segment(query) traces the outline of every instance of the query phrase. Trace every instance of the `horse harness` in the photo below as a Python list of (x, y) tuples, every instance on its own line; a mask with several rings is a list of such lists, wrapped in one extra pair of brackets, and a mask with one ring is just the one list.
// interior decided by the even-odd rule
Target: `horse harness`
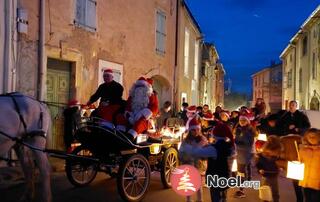
[[(14, 104), (15, 111), (16, 111), (22, 124), (26, 135), (25, 135), (21, 137), (13, 137), (10, 135), (2, 131), (0, 131), (0, 134), (19, 144), (25, 145), (26, 146), (32, 149), (40, 151), (44, 151), (43, 150), (36, 148), (24, 142), (26, 139), (31, 138), (38, 136), (45, 138), (47, 137), (42, 133), (37, 132), (39, 131), (32, 131), (28, 133), (27, 132), (27, 125), (21, 113), (19, 106), (15, 97), (18, 96), (20, 96), (15, 93), (8, 93), (4, 94), (1, 94), (0, 97), (2, 96), (9, 97), (13, 100), (12, 101)], [(43, 122), (43, 112), (41, 108), (40, 109), (39, 128), (42, 128)], [(10, 161), (10, 159), (0, 157), (0, 160)]]

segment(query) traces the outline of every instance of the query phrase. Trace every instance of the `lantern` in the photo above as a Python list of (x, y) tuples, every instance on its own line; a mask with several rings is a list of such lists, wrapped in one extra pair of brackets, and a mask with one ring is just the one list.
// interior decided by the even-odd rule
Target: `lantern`
[(263, 141), (267, 141), (267, 135), (265, 134), (259, 134), (257, 140)]
[(237, 161), (238, 160), (234, 159), (232, 164), (231, 171), (233, 172), (237, 172), (238, 168), (237, 170)]
[(158, 154), (161, 150), (160, 144), (152, 144), (150, 147), (150, 153), (153, 154)]
[(264, 185), (265, 186), (261, 186), (259, 189), (259, 198), (264, 201), (273, 201), (272, 192), (270, 186)]
[(287, 172), (287, 178), (289, 178), (299, 180), (303, 180), (304, 176), (304, 163), (302, 163), (298, 161), (288, 161)]

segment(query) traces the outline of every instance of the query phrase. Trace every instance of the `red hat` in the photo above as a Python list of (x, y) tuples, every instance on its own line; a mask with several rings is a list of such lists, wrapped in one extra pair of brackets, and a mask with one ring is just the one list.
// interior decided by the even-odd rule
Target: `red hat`
[(194, 119), (191, 119), (188, 125), (188, 129), (189, 131), (195, 129), (201, 129), (201, 125), (200, 124), (196, 118), (192, 118)]
[(227, 124), (219, 122), (214, 128), (212, 132), (213, 135), (217, 137), (225, 137), (229, 138), (232, 143), (234, 143), (234, 138), (232, 133), (231, 130)]
[(70, 99), (67, 105), (69, 106), (67, 107), (72, 107), (80, 105), (79, 101), (75, 99), (71, 99), (71, 101)]
[(136, 85), (141, 85), (145, 86), (150, 87), (150, 85), (146, 78), (145, 77), (141, 77), (136, 81)]
[(148, 78), (146, 79), (149, 84), (152, 85), (153, 85), (153, 81), (154, 82), (152, 78)]
[(191, 107), (190, 105), (187, 109), (187, 112), (196, 113), (196, 107), (197, 106), (193, 105)]
[(227, 111), (223, 111), (219, 113), (222, 114), (223, 114), (228, 117), (229, 120), (230, 116), (228, 112)]
[(214, 117), (212, 113), (205, 113), (203, 117), (204, 120), (209, 120), (207, 121), (214, 120)]
[(113, 70), (109, 68), (107, 69), (106, 69), (102, 72), (105, 74), (113, 74)]
[(250, 122), (250, 121), (249, 117), (244, 115), (240, 115), (239, 118), (239, 120), (243, 119), (247, 121), (249, 124)]

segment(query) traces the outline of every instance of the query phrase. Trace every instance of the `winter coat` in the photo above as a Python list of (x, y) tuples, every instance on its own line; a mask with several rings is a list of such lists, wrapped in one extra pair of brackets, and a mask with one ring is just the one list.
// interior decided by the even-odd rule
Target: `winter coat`
[(320, 191), (320, 177), (319, 173), (320, 169), (320, 146), (302, 146), (299, 151), (301, 159), (301, 160), (305, 165), (304, 175), (304, 179), (303, 180), (299, 182), (299, 185), (305, 188), (309, 188), (313, 189), (318, 190)]
[(91, 96), (89, 101), (92, 103), (96, 101), (100, 98), (101, 98), (100, 102), (107, 102), (110, 104), (122, 104), (123, 102), (122, 97), (124, 89), (122, 86), (122, 85), (115, 81), (113, 81), (109, 83), (104, 83), (100, 85), (99, 86), (96, 92)]
[(263, 156), (263, 154), (259, 153), (256, 160), (256, 166), (258, 170), (262, 170), (264, 171), (264, 175), (263, 173), (262, 176), (267, 177), (271, 177), (278, 176), (279, 172), (279, 169), (276, 163), (277, 158), (275, 157), (270, 157), (270, 158)]
[(254, 128), (250, 126), (241, 127), (240, 125), (234, 130), (236, 148), (237, 154), (237, 158), (238, 164), (248, 164), (250, 163), (253, 156), (253, 154), (255, 150), (254, 143), (254, 139), (256, 135), (256, 132)]
[[(288, 112), (284, 113), (279, 122), (280, 127), (281, 126), (283, 134), (287, 135), (288, 134), (302, 134), (311, 126), (308, 117), (302, 112), (298, 110), (297, 109), (294, 113)], [(289, 129), (290, 124), (291, 125), (295, 125), (295, 126), (298, 130), (298, 132), (293, 129)]]
[(230, 174), (230, 170), (229, 166), (228, 159), (231, 155), (232, 151), (232, 147), (233, 147), (231, 142), (226, 140), (225, 138), (220, 138), (220, 137), (216, 139), (216, 142), (210, 145), (216, 149), (218, 155), (217, 158), (208, 158), (208, 168), (206, 174), (207, 175), (213, 175), (211, 176), (217, 175), (221, 177), (229, 178)]
[(200, 148), (206, 146), (208, 143), (207, 139), (203, 136), (201, 134), (201, 141), (199, 142), (193, 142), (189, 143), (185, 141), (183, 141), (180, 147), (179, 152), (179, 159), (182, 164), (187, 164), (195, 166), (199, 171), (201, 175), (204, 175), (206, 170), (207, 170), (207, 162), (204, 160), (203, 160), (200, 158), (195, 157), (189, 154), (191, 153), (193, 148)]

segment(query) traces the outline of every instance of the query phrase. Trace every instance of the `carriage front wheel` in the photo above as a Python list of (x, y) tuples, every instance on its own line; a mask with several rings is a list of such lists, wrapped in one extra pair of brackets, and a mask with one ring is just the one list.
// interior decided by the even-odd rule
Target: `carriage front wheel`
[[(78, 161), (74, 159), (69, 159), (67, 160), (66, 161), (66, 174), (71, 184), (75, 186), (80, 187), (85, 186), (89, 184), (95, 179), (97, 172), (98, 166), (97, 164), (90, 161), (84, 162), (86, 161)], [(87, 148), (81, 145), (80, 145), (73, 150), (72, 154), (79, 156), (92, 157), (93, 153)]]
[(171, 172), (177, 167), (178, 167), (179, 162), (177, 153), (176, 149), (172, 148), (170, 148), (166, 150), (163, 156), (161, 166), (161, 173), (160, 171), (161, 176), (161, 180), (164, 187), (165, 188), (171, 188), (171, 181), (170, 183)]
[(133, 202), (142, 200), (146, 193), (150, 182), (150, 166), (148, 162), (145, 157), (140, 154), (136, 154), (131, 156), (122, 162), (119, 169), (117, 180), (118, 191), (121, 197), (126, 201), (131, 201)]

